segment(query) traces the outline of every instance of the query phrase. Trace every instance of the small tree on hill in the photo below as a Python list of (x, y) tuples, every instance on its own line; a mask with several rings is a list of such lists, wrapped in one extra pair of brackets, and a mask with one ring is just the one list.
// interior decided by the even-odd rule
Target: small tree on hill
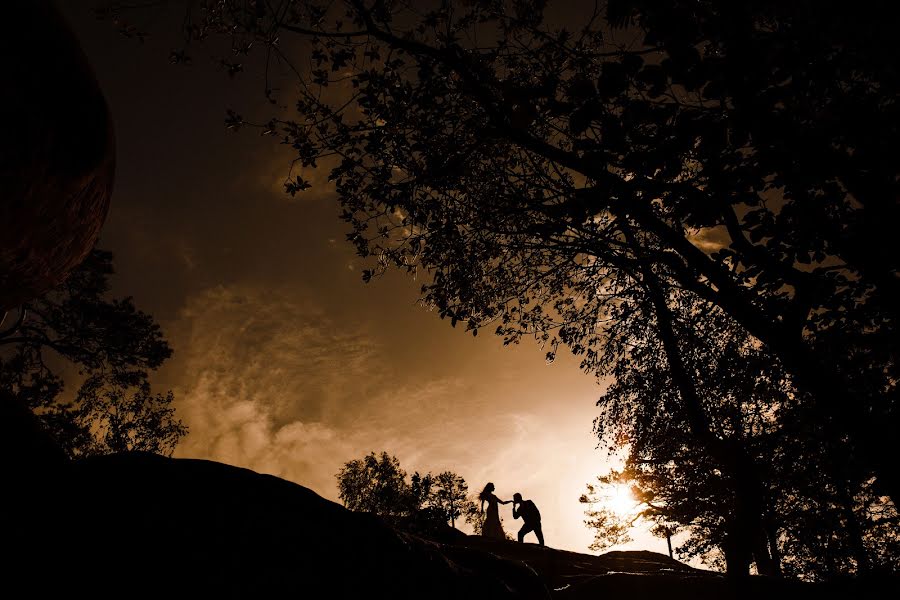
[(587, 484), (585, 493), (580, 496), (579, 502), (586, 505), (584, 525), (594, 532), (594, 540), (589, 547), (592, 551), (601, 551), (619, 545), (625, 544), (633, 540), (629, 532), (641, 515), (638, 511), (627, 515), (618, 513), (607, 503), (608, 495), (603, 490), (610, 485), (606, 477), (598, 477), (599, 485)]
[(485, 517), (484, 513), (480, 510), (477, 501), (476, 503), (477, 497), (467, 497), (467, 503), (463, 512), (465, 521), (472, 529), (474, 535), (481, 535), (483, 531), (484, 517)]
[(136, 374), (130, 385), (104, 377), (96, 376), (85, 382), (79, 390), (75, 415), (76, 423), (92, 429), (94, 441), (93, 448), (96, 453), (138, 451), (170, 455), (178, 442), (187, 432), (186, 426), (174, 417), (175, 409), (171, 406), (174, 398), (171, 390), (165, 394), (153, 394), (150, 385), (143, 374)]
[(339, 497), (347, 508), (354, 511), (368, 512), (384, 517), (397, 517), (406, 515), (410, 506), (411, 486), (406, 480), (406, 473), (400, 466), (399, 460), (385, 451), (378, 455), (372, 452), (365, 457), (346, 462), (336, 476), (338, 481)]
[(421, 474), (417, 471), (408, 478), (397, 458), (383, 451), (380, 455), (372, 452), (360, 459), (356, 459), (346, 462), (336, 476), (341, 500), (348, 509), (376, 514), (394, 524), (421, 534), (435, 533), (448, 523), (455, 527), (455, 520), (465, 513), (468, 522), (471, 510), (477, 512), (476, 504), (466, 497), (467, 485), (463, 477), (450, 471), (445, 471), (435, 476), (430, 473)]
[(457, 474), (450, 471), (445, 471), (434, 477), (434, 488), (431, 499), (433, 504), (440, 510), (446, 520), (450, 521), (451, 526), (455, 528), (456, 519), (462, 515), (466, 507), (468, 490), (467, 484), (463, 478)]

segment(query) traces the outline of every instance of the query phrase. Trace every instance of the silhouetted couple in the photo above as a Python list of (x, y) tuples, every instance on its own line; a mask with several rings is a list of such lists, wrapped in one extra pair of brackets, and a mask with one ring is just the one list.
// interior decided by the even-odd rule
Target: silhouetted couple
[[(500, 500), (494, 493), (495, 488), (493, 483), (488, 483), (480, 494), (481, 509), (485, 516), (482, 529), (482, 536), (498, 539), (506, 539), (506, 535), (502, 527), (499, 514), (499, 504), (513, 504), (513, 518), (517, 519), (521, 517), (524, 523), (518, 534), (519, 543), (524, 543), (524, 536), (531, 532), (535, 533), (540, 545), (544, 547), (544, 540), (541, 525), (541, 518), (540, 513), (532, 500), (524, 500), (519, 492), (515, 493), (511, 501)], [(484, 506), (486, 501), (488, 506), (486, 513)]]

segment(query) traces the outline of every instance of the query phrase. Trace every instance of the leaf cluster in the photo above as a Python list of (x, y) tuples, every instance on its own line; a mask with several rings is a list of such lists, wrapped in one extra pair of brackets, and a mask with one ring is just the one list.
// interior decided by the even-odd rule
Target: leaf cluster
[[(15, 333), (0, 340), (0, 388), (10, 401), (21, 402), (32, 410), (70, 457), (136, 450), (170, 455), (178, 442), (187, 432), (187, 427), (174, 416), (173, 393), (153, 394), (148, 379), (149, 374), (173, 354), (158, 325), (151, 316), (137, 309), (131, 298), (108, 299), (109, 279), (113, 273), (111, 253), (95, 249), (87, 258), (60, 286), (24, 306), (27, 317)], [(66, 382), (78, 386), (73, 394), (66, 394)]]

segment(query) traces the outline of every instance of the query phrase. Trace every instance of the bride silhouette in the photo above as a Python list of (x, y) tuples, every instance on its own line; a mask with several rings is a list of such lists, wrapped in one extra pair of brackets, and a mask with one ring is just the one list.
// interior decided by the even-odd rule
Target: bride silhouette
[[(481, 510), (485, 515), (482, 530), (482, 536), (497, 539), (506, 539), (506, 535), (502, 527), (499, 515), (499, 504), (508, 504), (512, 501), (503, 501), (493, 494), (495, 487), (493, 483), (489, 482), (478, 496), (481, 501)], [(484, 506), (485, 501), (488, 504), (486, 514)]]

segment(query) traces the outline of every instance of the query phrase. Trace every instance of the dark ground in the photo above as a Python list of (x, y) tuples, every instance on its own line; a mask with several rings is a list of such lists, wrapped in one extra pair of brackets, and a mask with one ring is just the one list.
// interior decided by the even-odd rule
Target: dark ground
[(717, 598), (899, 598), (897, 582), (857, 582), (823, 586), (753, 577), (734, 582), (712, 572), (695, 569), (653, 552), (615, 552), (594, 556), (511, 542), (491, 540), (448, 531), (439, 543), (395, 530), (374, 516), (351, 512), (303, 487), (278, 478), (210, 461), (165, 458), (147, 454), (124, 454), (66, 463), (43, 469), (40, 476), (10, 482), (3, 525), (5, 589), (37, 597), (171, 597), (466, 598), (657, 598), (667, 600)]

